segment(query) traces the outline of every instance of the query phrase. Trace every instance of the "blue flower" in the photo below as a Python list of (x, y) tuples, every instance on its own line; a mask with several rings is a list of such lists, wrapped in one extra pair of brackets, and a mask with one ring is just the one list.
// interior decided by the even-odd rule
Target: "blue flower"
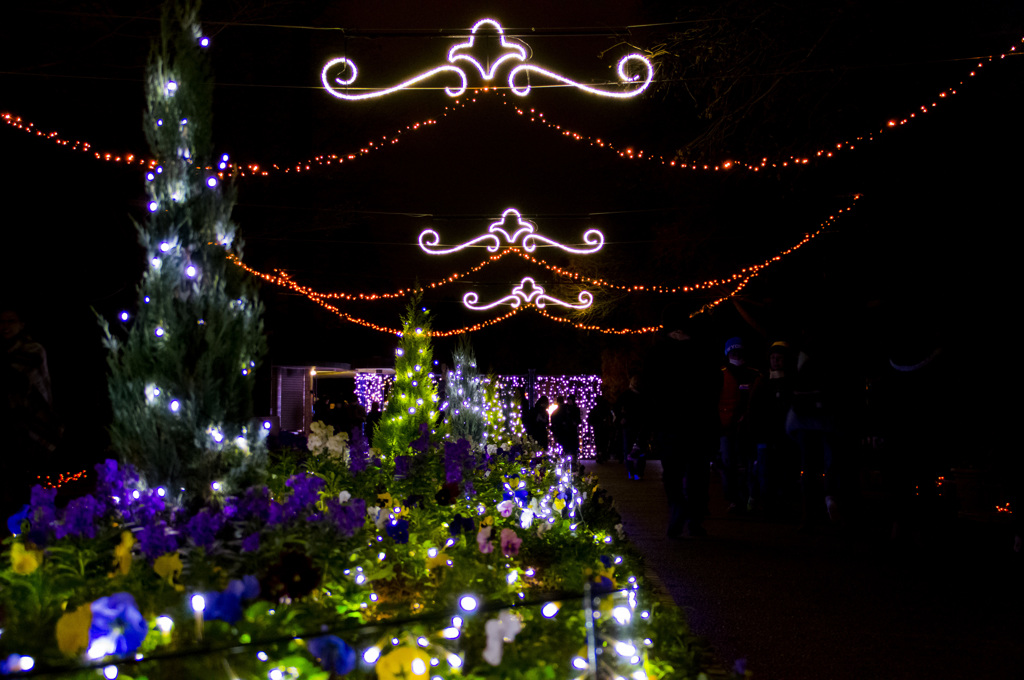
[(312, 655), (320, 660), (321, 666), (324, 670), (340, 675), (345, 675), (355, 669), (357, 658), (355, 650), (339, 637), (332, 635), (326, 635), (308, 640), (307, 647)]
[(101, 597), (91, 603), (92, 621), (89, 632), (90, 656), (105, 656), (109, 654), (125, 655), (133, 652), (141, 645), (148, 633), (148, 625), (140, 612), (132, 595), (126, 592), (121, 592), (105, 597)]
[(409, 524), (407, 520), (402, 519), (398, 520), (391, 520), (386, 526), (386, 532), (396, 543), (403, 544), (407, 543), (409, 539), (409, 534), (408, 530)]
[(28, 518), (30, 506), (29, 504), (25, 504), (22, 509), (22, 510), (8, 518), (7, 523), (8, 529), (12, 534), (17, 535), (22, 532), (22, 522)]
[(259, 549), (260, 543), (260, 536), (259, 532), (254, 532), (242, 540), (241, 549), (244, 552), (253, 552)]
[(253, 576), (247, 575), (240, 579), (232, 579), (224, 591), (204, 594), (206, 605), (204, 612), (204, 618), (208, 620), (221, 620), (234, 624), (242, 615), (242, 601), (257, 598), (260, 592), (259, 581)]

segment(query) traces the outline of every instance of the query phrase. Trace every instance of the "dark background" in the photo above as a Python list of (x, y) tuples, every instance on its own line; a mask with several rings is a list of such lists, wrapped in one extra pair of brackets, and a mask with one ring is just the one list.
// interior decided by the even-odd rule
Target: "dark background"
[[(428, 226), (453, 243), (479, 235), (506, 207), (517, 207), (546, 235), (572, 244), (591, 226), (603, 230), (608, 242), (601, 254), (579, 259), (539, 253), (552, 263), (616, 282), (677, 285), (726, 276), (786, 249), (858, 195), (857, 208), (816, 240), (769, 268), (744, 289), (738, 301), (769, 333), (760, 339), (729, 301), (705, 315), (715, 343), (740, 332), (761, 341), (815, 335), (842, 354), (855, 375), (879, 372), (898, 340), (912, 334), (956, 349), (961, 376), (954, 389), (972, 423), (1007, 423), (1011, 395), (1005, 356), (1016, 344), (1018, 229), (1020, 225), (1022, 63), (1016, 55), (998, 59), (1024, 36), (1021, 4), (1004, 2), (941, 11), (932, 3), (819, 2), (783, 5), (748, 2), (691, 4), (628, 2), (474, 4), (269, 2), (208, 2), (203, 8), (215, 74), (214, 137), (218, 149), (239, 163), (286, 167), (325, 154), (346, 155), (414, 123), (434, 118), (438, 124), (402, 135), (398, 143), (344, 164), (238, 180), (239, 200), (234, 215), (246, 242), (245, 263), (263, 272), (283, 268), (297, 281), (323, 291), (390, 292), (465, 271), (482, 260), (479, 250), (445, 258), (425, 256), (415, 239)], [(146, 219), (142, 168), (104, 162), (5, 125), (0, 128), (3, 153), (3, 299), (24, 309), (34, 335), (47, 346), (57, 406), (68, 425), (68, 446), (91, 458), (105, 445), (105, 355), (96, 318), (133, 308), (143, 263), (132, 220)], [(7, 8), (0, 34), (0, 109), (100, 151), (149, 157), (140, 123), (145, 103), (142, 80), (150, 40), (158, 31), (158, 2), (39, 2)], [(367, 102), (340, 102), (321, 90), (318, 73), (325, 60), (345, 53), (360, 66), (360, 83), (387, 86), (443, 61), (456, 33), (489, 15), (530, 44), (534, 62), (583, 81), (602, 80), (629, 46), (671, 45), (650, 92), (635, 100), (609, 101), (562, 89), (535, 89), (528, 99), (487, 93), (461, 109), (440, 91), (409, 92)], [(481, 366), (497, 372), (604, 373), (613, 387), (623, 383), (651, 336), (615, 336), (577, 330), (527, 311), (471, 336)], [(261, 371), (256, 403), (267, 412), (270, 364), (390, 365), (394, 337), (347, 322), (283, 287), (263, 286), (270, 353)], [(534, 109), (567, 129), (646, 153), (719, 164), (727, 160), (781, 162), (866, 135), (918, 112), (910, 123), (826, 161), (766, 171), (690, 172), (633, 160), (572, 140), (513, 113), (512, 105)], [(498, 314), (465, 312), (459, 300), (468, 289), (495, 300), (527, 274), (565, 300), (579, 290), (511, 255), (474, 275), (426, 294), (436, 330), (458, 328)], [(586, 322), (616, 328), (656, 325), (669, 298), (592, 288), (599, 305)], [(397, 328), (405, 301), (344, 303), (342, 309), (374, 323)], [(726, 293), (726, 289), (675, 297), (691, 311)], [(436, 342), (435, 357), (447, 360), (453, 340)], [(703, 47), (700, 63), (684, 37)], [(941, 100), (936, 95), (951, 86), (958, 94)]]

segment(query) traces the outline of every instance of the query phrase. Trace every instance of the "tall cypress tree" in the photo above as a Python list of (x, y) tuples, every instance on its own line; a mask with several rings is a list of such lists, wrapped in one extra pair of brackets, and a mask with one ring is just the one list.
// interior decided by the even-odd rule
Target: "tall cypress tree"
[(213, 480), (246, 484), (264, 468), (265, 453), (259, 430), (251, 425), (253, 376), (267, 348), (255, 282), (229, 259), (242, 256), (242, 242), (230, 217), (236, 194), (229, 177), (225, 182), (226, 156), (214, 158), (211, 132), (213, 84), (207, 49), (198, 21), (198, 2), (175, 0), (164, 6), (159, 41), (152, 46), (146, 77), (147, 110), (143, 120), (150, 147), (159, 164), (147, 173), (149, 220), (137, 224), (140, 243), (149, 262), (138, 289), (138, 307), (124, 337), (118, 338), (106, 328), (110, 372), (109, 391), (113, 409), (111, 437), (115, 451), (142, 471), (151, 485), (162, 485), (194, 495), (207, 493)]
[(438, 414), (438, 396), (430, 375), (433, 361), (429, 312), (420, 306), (422, 296), (418, 294), (413, 297), (402, 320), (403, 330), (395, 361), (395, 380), (388, 397), (387, 406), (381, 418), (373, 437), (373, 447), (390, 456), (403, 453), (413, 441), (421, 436), (421, 424), (426, 423), (432, 430)]

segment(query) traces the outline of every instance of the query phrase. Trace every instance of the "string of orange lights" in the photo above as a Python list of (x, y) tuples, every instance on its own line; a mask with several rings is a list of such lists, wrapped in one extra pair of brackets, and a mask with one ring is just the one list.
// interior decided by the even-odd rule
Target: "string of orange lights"
[(84, 469), (76, 473), (67, 472), (61, 473), (54, 478), (49, 475), (44, 476), (40, 475), (35, 476), (38, 483), (45, 488), (52, 489), (58, 489), (69, 483), (83, 479), (87, 476), (87, 470)]
[(710, 289), (739, 282), (740, 288), (735, 289), (732, 295), (766, 267), (798, 249), (814, 238), (841, 216), (851, 211), (861, 194), (854, 194), (852, 203), (825, 219), (816, 231), (807, 234), (797, 243), (760, 264), (745, 267), (730, 276), (689, 285), (669, 286), (654, 284), (620, 284), (590, 277), (551, 264), (515, 246), (504, 249), (466, 271), (416, 288), (405, 288), (389, 293), (374, 293), (322, 292), (296, 282), (284, 271), (277, 269), (271, 274), (264, 273), (246, 264), (231, 254), (227, 255), (236, 265), (266, 282), (281, 286), (308, 297), (326, 300), (332, 299), (350, 301), (372, 301), (401, 298), (413, 293), (436, 289), (471, 275), (511, 254), (517, 255), (525, 260), (571, 280), (593, 286), (629, 292), (639, 292), (659, 294), (678, 294)]
[[(876, 141), (883, 133), (906, 125), (916, 118), (933, 110), (949, 97), (957, 94), (959, 88), (968, 81), (960, 80), (957, 85), (951, 86), (942, 91), (928, 104), (922, 104), (906, 116), (890, 118), (877, 130), (838, 142), (832, 147), (819, 149), (803, 156), (790, 156), (784, 160), (769, 161), (766, 156), (755, 162), (729, 159), (709, 164), (680, 161), (671, 156), (647, 153), (643, 150), (637, 151), (630, 147), (617, 146), (599, 137), (577, 132), (550, 121), (545, 114), (534, 108), (527, 109), (515, 103), (504, 93), (500, 93), (504, 100), (504, 104), (511, 107), (518, 115), (528, 117), (529, 121), (552, 129), (568, 139), (609, 150), (625, 160), (645, 160), (669, 167), (694, 171), (727, 171), (731, 169), (741, 169), (756, 172), (769, 168), (789, 168), (807, 166), (812, 160), (834, 158), (842, 152), (854, 150), (858, 144)], [(1007, 52), (981, 57), (965, 78), (975, 78), (986, 63), (1005, 60), (1007, 56), (1020, 56), (1015, 46), (1011, 46)]]
[[(357, 150), (342, 154), (324, 154), (292, 164), (281, 166), (273, 163), (268, 166), (257, 163), (239, 164), (229, 161), (217, 174), (220, 180), (235, 173), (237, 177), (267, 176), (278, 173), (307, 172), (319, 167), (327, 167), (353, 161), (375, 151), (379, 151), (398, 143), (403, 135), (425, 129), (439, 123), (439, 119), (447, 117), (451, 113), (477, 101), (472, 97), (465, 100), (458, 100), (447, 105), (438, 119), (428, 119), (408, 124), (391, 135), (382, 135), (380, 139), (372, 139)], [(38, 129), (35, 123), (27, 121), (9, 112), (2, 112), (0, 120), (12, 127), (42, 139), (47, 139), (69, 150), (90, 153), (96, 160), (140, 166), (152, 169), (158, 165), (157, 160), (144, 158), (132, 153), (122, 154), (110, 152), (97, 152), (89, 142), (64, 138), (56, 131), (46, 133)]]
[[(673, 168), (695, 171), (727, 171), (735, 168), (756, 172), (769, 168), (787, 168), (807, 166), (812, 160), (838, 157), (841, 152), (852, 151), (859, 144), (876, 141), (883, 133), (903, 126), (938, 107), (941, 102), (956, 94), (967, 80), (960, 80), (957, 85), (946, 88), (929, 103), (922, 104), (905, 116), (890, 118), (877, 130), (838, 142), (832, 147), (818, 149), (808, 154), (769, 161), (768, 156), (756, 161), (727, 159), (709, 164), (680, 161), (670, 156), (619, 146), (597, 137), (574, 131), (549, 121), (546, 115), (534, 108), (526, 109), (511, 102), (501, 87), (490, 87), (474, 90), (472, 95), (449, 103), (440, 118), (476, 102), (479, 94), (492, 92), (504, 97), (504, 102), (518, 114), (554, 130), (568, 139), (607, 149), (625, 160), (645, 160)], [(343, 154), (322, 154), (307, 160), (285, 165), (252, 163), (241, 165), (230, 163), (220, 176), (237, 171), (239, 177), (266, 176), (278, 173), (301, 173), (342, 164), (396, 144), (401, 136), (439, 123), (439, 119), (428, 119), (410, 124), (390, 135), (384, 135), (378, 140), (370, 140), (358, 150)], [(13, 127), (72, 150), (90, 153), (97, 160), (154, 168), (157, 161), (132, 153), (96, 152), (88, 141), (66, 139), (57, 132), (42, 132), (35, 124), (9, 112), (2, 112), (0, 120)], [(1015, 44), (1006, 52), (979, 58), (965, 78), (975, 78), (986, 64), (1020, 55)]]
[[(281, 270), (275, 270), (275, 274), (266, 274), (249, 266), (230, 253), (226, 256), (238, 266), (266, 282), (287, 288), (302, 295), (345, 320), (385, 333), (400, 334), (400, 329), (378, 325), (344, 312), (327, 300), (364, 301), (393, 299), (424, 290), (439, 288), (478, 271), (510, 254), (515, 254), (530, 262), (573, 280), (597, 286), (632, 292), (663, 294), (675, 294), (707, 289), (736, 282), (737, 286), (729, 292), (699, 308), (694, 315), (706, 312), (739, 293), (754, 278), (770, 266), (798, 250), (835, 224), (838, 219), (852, 210), (860, 195), (853, 195), (853, 203), (824, 219), (815, 231), (806, 233), (798, 242), (761, 263), (745, 267), (731, 276), (689, 286), (632, 285), (616, 284), (600, 279), (593, 279), (550, 264), (514, 246), (498, 252), (466, 272), (417, 288), (409, 288), (390, 293), (321, 293), (297, 283)], [(501, 322), (529, 306), (548, 318), (573, 325), (578, 329), (620, 335), (656, 332), (661, 326), (647, 326), (636, 329), (614, 329), (576, 322), (568, 318), (556, 316), (528, 302), (501, 316), (477, 324), (447, 331), (432, 331), (432, 337), (444, 337), (473, 332)]]

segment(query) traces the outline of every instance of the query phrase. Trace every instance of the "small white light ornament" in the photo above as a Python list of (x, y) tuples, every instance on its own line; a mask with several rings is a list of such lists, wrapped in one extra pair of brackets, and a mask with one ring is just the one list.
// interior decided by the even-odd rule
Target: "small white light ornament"
[(476, 598), (470, 595), (465, 595), (459, 599), (459, 606), (463, 611), (470, 612), (475, 611), (479, 605), (479, 604)]
[(207, 178), (206, 183), (208, 187), (213, 188), (217, 186), (218, 181), (216, 177), (211, 176)]
[[(512, 62), (521, 62), (509, 71), (508, 86), (517, 95), (524, 96), (530, 93), (530, 76), (535, 74), (594, 95), (618, 99), (632, 98), (640, 94), (653, 82), (654, 65), (640, 53), (628, 54), (619, 60), (616, 71), (620, 80), (627, 85), (627, 89), (609, 90), (588, 86), (547, 69), (528, 63), (530, 47), (519, 39), (507, 38), (500, 23), (490, 18), (480, 20), (473, 26), (468, 40), (454, 45), (448, 51), (446, 63), (420, 73), (392, 87), (381, 89), (353, 88), (367, 91), (355, 93), (349, 91), (359, 75), (355, 63), (346, 57), (335, 58), (327, 62), (321, 71), (321, 80), (328, 93), (339, 99), (354, 101), (376, 98), (416, 86), (438, 74), (451, 73), (459, 78), (460, 86), (443, 88), (450, 97), (458, 97), (465, 93), (468, 85), (468, 74), (456, 63), (465, 62), (476, 69), (483, 81), (491, 81), (495, 76), (498, 68)], [(474, 56), (477, 33), (495, 34), (500, 43), (500, 55), (496, 59), (488, 58), (486, 66)]]
[[(419, 236), (418, 242), (422, 250), (430, 255), (445, 255), (454, 253), (467, 248), (487, 243), (486, 248), (491, 253), (497, 252), (503, 244), (501, 236), (509, 247), (515, 246), (522, 235), (522, 248), (528, 252), (534, 252), (538, 245), (552, 246), (572, 254), (591, 254), (601, 250), (604, 244), (604, 234), (598, 230), (592, 228), (584, 233), (583, 240), (585, 247), (579, 248), (565, 245), (542, 235), (535, 233), (536, 227), (532, 222), (523, 219), (521, 213), (513, 208), (508, 208), (502, 214), (501, 218), (489, 225), (487, 234), (481, 235), (471, 240), (449, 248), (438, 247), (440, 243), (440, 235), (432, 229), (424, 230)], [(505, 228), (506, 224), (512, 231), (511, 235)]]
[(542, 309), (550, 304), (579, 310), (589, 308), (593, 301), (593, 295), (588, 291), (581, 291), (578, 296), (578, 304), (570, 303), (548, 295), (543, 287), (537, 285), (534, 279), (530, 277), (524, 277), (520, 283), (513, 289), (511, 294), (488, 304), (479, 304), (479, 295), (472, 291), (466, 293), (463, 297), (463, 306), (475, 311), (482, 311), (491, 309), (499, 305), (507, 304), (516, 309), (523, 303), (532, 303)]

